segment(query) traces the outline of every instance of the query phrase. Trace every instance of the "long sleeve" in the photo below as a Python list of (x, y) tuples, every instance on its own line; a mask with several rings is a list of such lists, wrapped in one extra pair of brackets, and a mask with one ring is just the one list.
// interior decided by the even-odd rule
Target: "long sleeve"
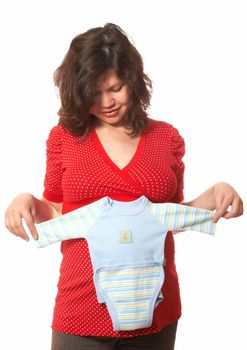
[(173, 197), (170, 201), (175, 203), (179, 203), (183, 201), (184, 197), (183, 191), (184, 187), (184, 169), (185, 167), (182, 159), (183, 159), (185, 152), (185, 145), (183, 137), (181, 136), (176, 128), (173, 128), (173, 131), (171, 137), (171, 150), (173, 158), (173, 164), (172, 168), (176, 176), (177, 182), (177, 186), (176, 191)]
[(212, 220), (214, 213), (213, 211), (191, 207), (189, 206), (172, 203), (159, 203), (155, 204), (150, 202), (149, 207), (150, 212), (165, 226), (168, 231), (172, 230), (175, 231), (197, 231), (214, 235), (216, 231), (216, 224)]
[(56, 202), (63, 202), (62, 179), (63, 170), (62, 161), (62, 154), (61, 131), (61, 127), (58, 125), (51, 129), (50, 133), (46, 142), (46, 171), (44, 183), (44, 190), (43, 194), (45, 198), (51, 201)]
[(104, 205), (104, 197), (103, 199), (80, 208), (58, 217), (54, 219), (49, 220), (35, 225), (38, 232), (38, 240), (35, 241), (38, 247), (40, 248), (59, 241), (77, 238), (86, 238), (87, 234), (97, 218), (101, 214), (102, 208)]

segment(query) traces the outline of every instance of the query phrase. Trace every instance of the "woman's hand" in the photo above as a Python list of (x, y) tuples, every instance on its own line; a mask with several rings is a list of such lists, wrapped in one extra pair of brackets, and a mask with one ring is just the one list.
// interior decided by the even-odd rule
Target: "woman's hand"
[(239, 195), (233, 187), (228, 184), (224, 182), (219, 182), (210, 188), (193, 200), (187, 203), (183, 203), (183, 204), (209, 210), (216, 210), (215, 216), (214, 216), (213, 220), (215, 223), (222, 217), (227, 219), (239, 216), (243, 214), (243, 203)]
[(7, 209), (5, 213), (5, 223), (6, 227), (10, 232), (19, 237), (27, 241), (30, 240), (24, 228), (22, 223), (22, 219), (24, 219), (29, 230), (31, 234), (34, 239), (38, 239), (38, 234), (35, 225), (37, 223), (49, 220), (61, 214), (62, 207), (62, 203), (55, 203), (43, 198), (41, 200), (28, 193), (18, 194), (11, 203)]
[(11, 203), (7, 209), (5, 213), (5, 223), (6, 227), (10, 232), (19, 237), (27, 241), (30, 240), (23, 226), (22, 222), (22, 218), (24, 219), (31, 234), (34, 239), (38, 239), (38, 234), (34, 225), (35, 221), (36, 214), (35, 197), (28, 193), (18, 194)]
[(239, 195), (233, 187), (228, 184), (224, 182), (219, 182), (214, 185), (212, 189), (212, 192), (214, 204), (214, 208), (216, 211), (213, 221), (216, 222), (222, 217), (228, 219), (232, 218), (237, 217), (243, 214), (243, 202)]

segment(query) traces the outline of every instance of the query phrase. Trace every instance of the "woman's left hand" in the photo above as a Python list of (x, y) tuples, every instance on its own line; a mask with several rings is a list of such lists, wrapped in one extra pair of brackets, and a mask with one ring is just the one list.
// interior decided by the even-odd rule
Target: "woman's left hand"
[(239, 195), (232, 186), (231, 187), (228, 183), (222, 182), (218, 182), (220, 183), (216, 183), (213, 187), (213, 191), (214, 207), (216, 211), (216, 213), (213, 219), (214, 222), (216, 222), (222, 217), (228, 219), (240, 216), (243, 214), (243, 202)]

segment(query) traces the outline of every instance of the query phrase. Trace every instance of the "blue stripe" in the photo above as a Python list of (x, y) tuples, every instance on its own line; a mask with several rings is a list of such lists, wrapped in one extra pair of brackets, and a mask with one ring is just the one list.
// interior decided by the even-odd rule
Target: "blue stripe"
[(133, 311), (131, 312), (132, 309), (116, 309), (118, 314), (121, 315), (137, 315), (141, 313), (148, 313), (149, 311), (150, 306), (146, 306), (148, 307), (133, 308)]

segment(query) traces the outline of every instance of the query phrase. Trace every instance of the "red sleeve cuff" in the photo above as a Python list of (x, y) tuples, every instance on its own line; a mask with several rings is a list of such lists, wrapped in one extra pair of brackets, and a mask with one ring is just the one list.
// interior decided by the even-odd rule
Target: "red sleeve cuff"
[(169, 202), (176, 203), (180, 203), (184, 200), (184, 196), (183, 192), (179, 192), (181, 193), (177, 193)]
[(44, 198), (50, 201), (57, 203), (62, 203), (63, 201), (63, 196), (59, 195), (56, 195), (46, 190), (44, 190), (43, 195)]

